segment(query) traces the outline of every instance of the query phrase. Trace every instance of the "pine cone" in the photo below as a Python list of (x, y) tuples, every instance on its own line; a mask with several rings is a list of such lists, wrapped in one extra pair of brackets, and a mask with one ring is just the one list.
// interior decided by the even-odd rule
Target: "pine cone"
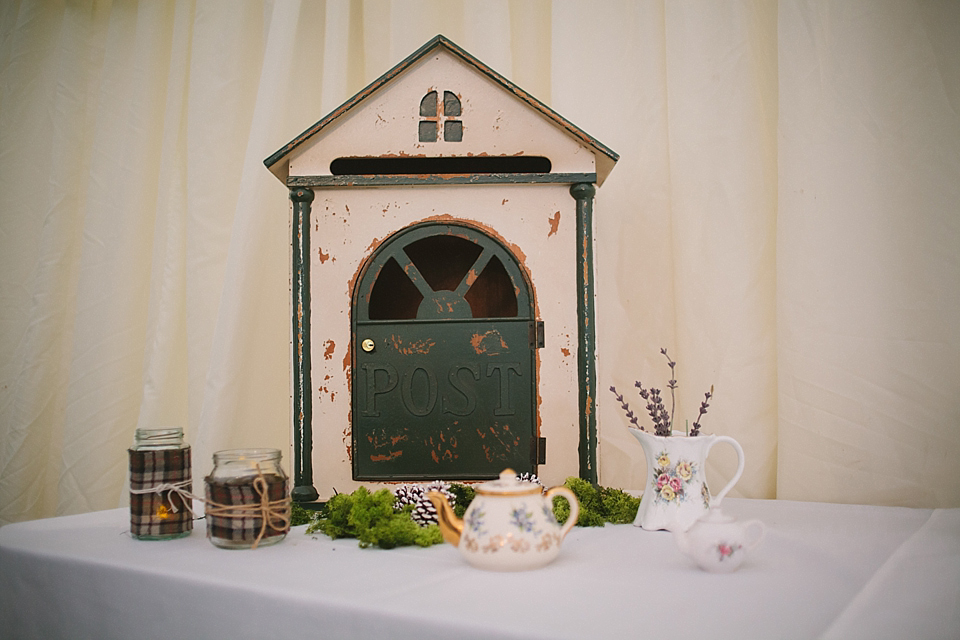
[(418, 485), (399, 485), (394, 491), (395, 498), (394, 507), (394, 511), (400, 511), (405, 506), (409, 504), (416, 505), (423, 495), (423, 488)]
[(434, 481), (420, 487), (421, 494), (410, 517), (421, 526), (427, 526), (431, 524), (436, 524), (438, 520), (436, 509), (427, 496), (432, 491), (436, 491), (444, 495), (452, 507), (456, 501), (456, 497), (450, 490), (450, 484), (440, 481)]
[(544, 491), (545, 487), (536, 474), (525, 472), (517, 475), (517, 480), (520, 482), (530, 482), (535, 484), (540, 485), (542, 491)]
[(438, 519), (436, 508), (429, 500), (425, 499), (416, 504), (411, 514), (412, 520), (422, 527), (425, 527), (431, 524), (436, 524)]

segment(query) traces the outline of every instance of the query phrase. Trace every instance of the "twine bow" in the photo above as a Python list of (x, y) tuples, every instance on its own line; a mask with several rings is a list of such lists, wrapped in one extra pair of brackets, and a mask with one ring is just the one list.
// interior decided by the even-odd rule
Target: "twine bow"
[(130, 493), (139, 495), (142, 494), (154, 493), (161, 494), (166, 493), (166, 499), (174, 513), (178, 513), (178, 508), (171, 498), (171, 494), (175, 494), (179, 496), (183, 504), (193, 517), (196, 515), (187, 499), (195, 499), (203, 501), (203, 499), (195, 496), (185, 488), (192, 485), (192, 480), (187, 480), (176, 483), (163, 483), (144, 489), (130, 489)]
[(241, 518), (259, 515), (261, 519), (261, 528), (250, 549), (256, 549), (266, 532), (268, 526), (273, 530), (282, 532), (288, 528), (291, 516), (291, 505), (289, 496), (273, 501), (269, 499), (268, 485), (258, 463), (257, 465), (258, 476), (253, 480), (253, 487), (259, 498), (259, 502), (255, 504), (231, 505), (222, 505), (209, 500), (202, 500), (207, 504), (206, 513), (209, 516), (232, 518)]

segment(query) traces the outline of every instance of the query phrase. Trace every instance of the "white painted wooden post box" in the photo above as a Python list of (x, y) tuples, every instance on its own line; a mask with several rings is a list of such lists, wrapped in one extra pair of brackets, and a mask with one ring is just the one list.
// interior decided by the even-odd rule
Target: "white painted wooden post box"
[(466, 480), (496, 477), (503, 468), (536, 473), (547, 483), (560, 483), (570, 474), (596, 480), (596, 451), (592, 223), (593, 195), (619, 156), (444, 37), (439, 35), (264, 162), (290, 189), (292, 207), (293, 443), (294, 498), (303, 502), (354, 489), (360, 482)]

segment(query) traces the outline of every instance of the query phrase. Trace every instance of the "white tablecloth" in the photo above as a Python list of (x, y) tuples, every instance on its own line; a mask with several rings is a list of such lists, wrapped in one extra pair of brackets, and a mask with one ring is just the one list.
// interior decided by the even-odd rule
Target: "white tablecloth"
[(760, 518), (768, 527), (766, 538), (736, 573), (723, 575), (703, 573), (677, 551), (670, 533), (644, 531), (629, 525), (572, 529), (556, 562), (540, 570), (518, 573), (491, 573), (468, 567), (451, 545), (389, 550), (359, 549), (355, 541), (305, 535), (302, 525), (276, 546), (233, 552), (216, 548), (205, 539), (202, 520), (192, 535), (180, 540), (152, 542), (133, 540), (127, 532), (127, 511), (123, 509), (14, 524), (0, 528), (0, 638), (339, 638), (657, 638), (661, 639), (700, 638), (960, 638), (960, 509), (937, 510), (727, 499), (723, 511), (741, 519)]

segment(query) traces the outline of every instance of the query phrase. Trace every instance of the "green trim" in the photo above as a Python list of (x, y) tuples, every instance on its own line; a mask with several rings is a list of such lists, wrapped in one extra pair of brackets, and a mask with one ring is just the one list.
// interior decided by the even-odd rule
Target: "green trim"
[(561, 184), (591, 183), (596, 181), (596, 173), (508, 173), (506, 174), (465, 174), (419, 175), (364, 176), (358, 175), (326, 176), (292, 176), (287, 179), (288, 187), (332, 188), (349, 187), (426, 185), (524, 184), (535, 184), (540, 183)]
[(583, 143), (596, 150), (616, 162), (619, 158), (618, 154), (570, 122), (546, 105), (483, 63), (442, 35), (437, 35), (423, 46), (345, 102), (339, 107), (299, 135), (276, 152), (264, 160), (265, 167), (270, 168), (318, 132), (338, 119), (355, 106), (405, 71), (438, 47), (443, 47), (523, 101)]
[(291, 497), (298, 502), (316, 501), (320, 494), (313, 485), (312, 470), (312, 397), (310, 335), (311, 328), (310, 315), (310, 232), (311, 205), (315, 193), (309, 188), (295, 188), (290, 190), (290, 198), (293, 204), (292, 239), (293, 255), (292, 259), (293, 273), (292, 299), (293, 309), (292, 319), (293, 351), (293, 419), (294, 436), (293, 441), (293, 464), (294, 486)]
[(595, 351), (596, 347), (595, 326), (593, 257), (593, 197), (597, 189), (590, 182), (572, 185), (570, 192), (576, 201), (577, 221), (577, 267), (578, 363), (580, 422), (580, 444), (579, 449), (580, 477), (594, 484), (598, 482), (597, 457), (596, 386)]

